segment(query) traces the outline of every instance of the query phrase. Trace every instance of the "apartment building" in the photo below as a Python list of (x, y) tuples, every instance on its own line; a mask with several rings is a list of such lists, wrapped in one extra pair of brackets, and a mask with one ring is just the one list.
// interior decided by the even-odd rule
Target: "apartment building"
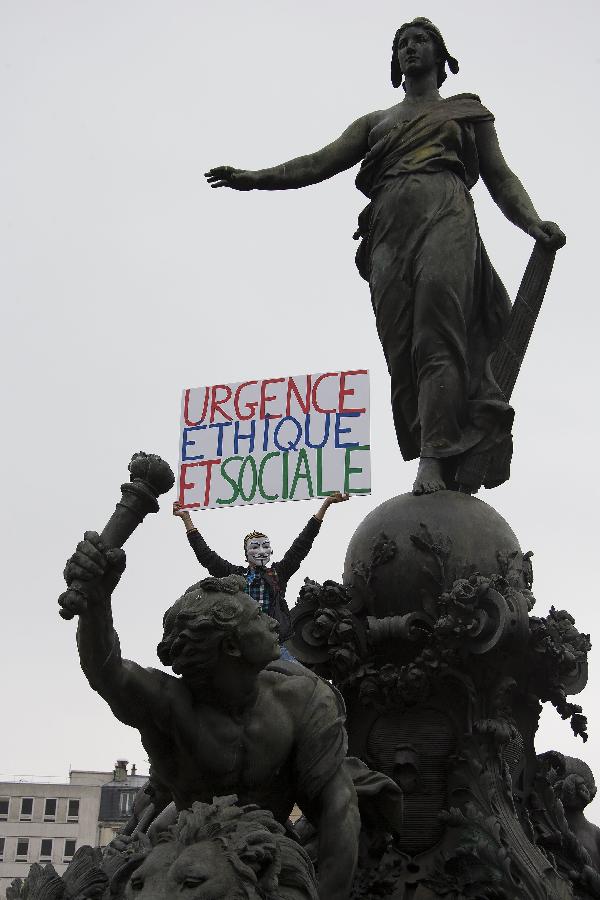
[(148, 775), (137, 775), (135, 765), (132, 765), (130, 774), (127, 773), (127, 761), (117, 761), (114, 771), (112, 780), (102, 786), (101, 790), (96, 845), (103, 847), (108, 844), (131, 816), (135, 796), (147, 780)]
[(63, 873), (78, 847), (85, 845), (105, 846), (129, 817), (136, 792), (148, 776), (137, 775), (133, 766), (132, 775), (127, 775), (127, 761), (118, 761), (113, 771), (103, 772), (80, 770), (71, 770), (68, 783), (53, 783), (48, 780), (22, 779), (0, 782), (0, 899), (5, 897), (6, 888), (16, 878), (26, 878), (32, 863), (51, 863), (59, 874)]

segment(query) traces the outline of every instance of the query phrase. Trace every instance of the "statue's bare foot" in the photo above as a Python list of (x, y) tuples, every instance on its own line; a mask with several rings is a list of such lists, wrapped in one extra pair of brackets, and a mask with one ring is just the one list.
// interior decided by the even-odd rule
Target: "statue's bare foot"
[(413, 487), (413, 494), (418, 495), (432, 493), (447, 488), (442, 476), (442, 465), (440, 459), (428, 457), (421, 457), (416, 478)]

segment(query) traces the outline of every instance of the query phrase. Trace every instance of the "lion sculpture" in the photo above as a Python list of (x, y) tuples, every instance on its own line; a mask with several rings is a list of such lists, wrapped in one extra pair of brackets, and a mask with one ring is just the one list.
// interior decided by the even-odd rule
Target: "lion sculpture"
[[(99, 872), (97, 851), (82, 847), (77, 854), (78, 878), (75, 886), (68, 868), (63, 877), (34, 865), (26, 882), (18, 885), (10, 897), (40, 900), (159, 900), (171, 900), (183, 890), (187, 900), (318, 900), (314, 869), (307, 853), (268, 812), (253, 805), (237, 806), (235, 796), (214, 798), (212, 805), (195, 801), (191, 809), (180, 812), (176, 825), (149, 838), (144, 834), (129, 836), (120, 835), (105, 849)], [(85, 877), (86, 862), (90, 870)]]

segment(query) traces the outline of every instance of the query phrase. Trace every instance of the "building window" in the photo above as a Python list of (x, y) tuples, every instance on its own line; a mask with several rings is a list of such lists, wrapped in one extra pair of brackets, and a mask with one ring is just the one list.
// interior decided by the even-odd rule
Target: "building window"
[(4, 837), (0, 837), (0, 862), (4, 860), (5, 839)]
[(79, 813), (79, 806), (80, 802), (79, 799), (69, 799), (68, 802), (67, 821), (70, 822), (74, 821), (78, 821)]
[(52, 846), (53, 842), (52, 839), (42, 839), (41, 842), (40, 856), (40, 860), (45, 861), (50, 861), (52, 856)]
[(28, 838), (17, 838), (16, 856), (15, 861), (18, 862), (28, 862), (29, 842)]
[(46, 799), (44, 807), (44, 822), (54, 822), (56, 819), (57, 803), (57, 799)]
[(7, 821), (9, 812), (9, 798), (0, 798), (0, 821)]
[(126, 816), (131, 816), (133, 806), (134, 792), (122, 792), (120, 795), (120, 801), (119, 810), (121, 815)]
[(33, 798), (25, 797), (21, 798), (20, 817), (20, 821), (31, 821), (33, 812)]
[(63, 862), (69, 862), (73, 857), (75, 853), (76, 843), (76, 839), (66, 839), (65, 842), (64, 851)]

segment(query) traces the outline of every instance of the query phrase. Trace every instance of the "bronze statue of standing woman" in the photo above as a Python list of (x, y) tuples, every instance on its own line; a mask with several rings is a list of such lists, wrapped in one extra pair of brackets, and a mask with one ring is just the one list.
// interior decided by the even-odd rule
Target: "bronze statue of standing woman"
[(438, 91), (446, 77), (446, 65), (456, 74), (459, 63), (448, 53), (442, 34), (428, 19), (418, 18), (400, 27), (394, 38), (391, 68), (392, 84), (404, 87), (405, 99), (389, 109), (372, 112), (357, 119), (335, 141), (316, 152), (268, 169), (248, 171), (221, 165), (206, 174), (212, 187), (271, 190), (298, 188), (317, 183), (362, 162), (355, 184), (371, 201), (359, 218), (360, 244), (356, 259), (359, 272), (369, 283), (377, 327), (391, 377), (391, 402), (399, 447), (405, 460), (421, 458), (413, 492), (428, 493), (448, 487), (474, 492), (480, 485), (470, 477), (470, 456), (487, 454), (485, 487), (496, 487), (510, 476), (512, 410), (493, 377), (490, 361), (505, 329), (510, 309), (509, 299), (483, 248), (470, 192), (480, 174), (494, 201), (510, 221), (552, 250), (563, 246), (566, 238), (556, 224), (541, 220), (522, 184), (503, 159), (491, 114), (472, 93), (442, 98)]

